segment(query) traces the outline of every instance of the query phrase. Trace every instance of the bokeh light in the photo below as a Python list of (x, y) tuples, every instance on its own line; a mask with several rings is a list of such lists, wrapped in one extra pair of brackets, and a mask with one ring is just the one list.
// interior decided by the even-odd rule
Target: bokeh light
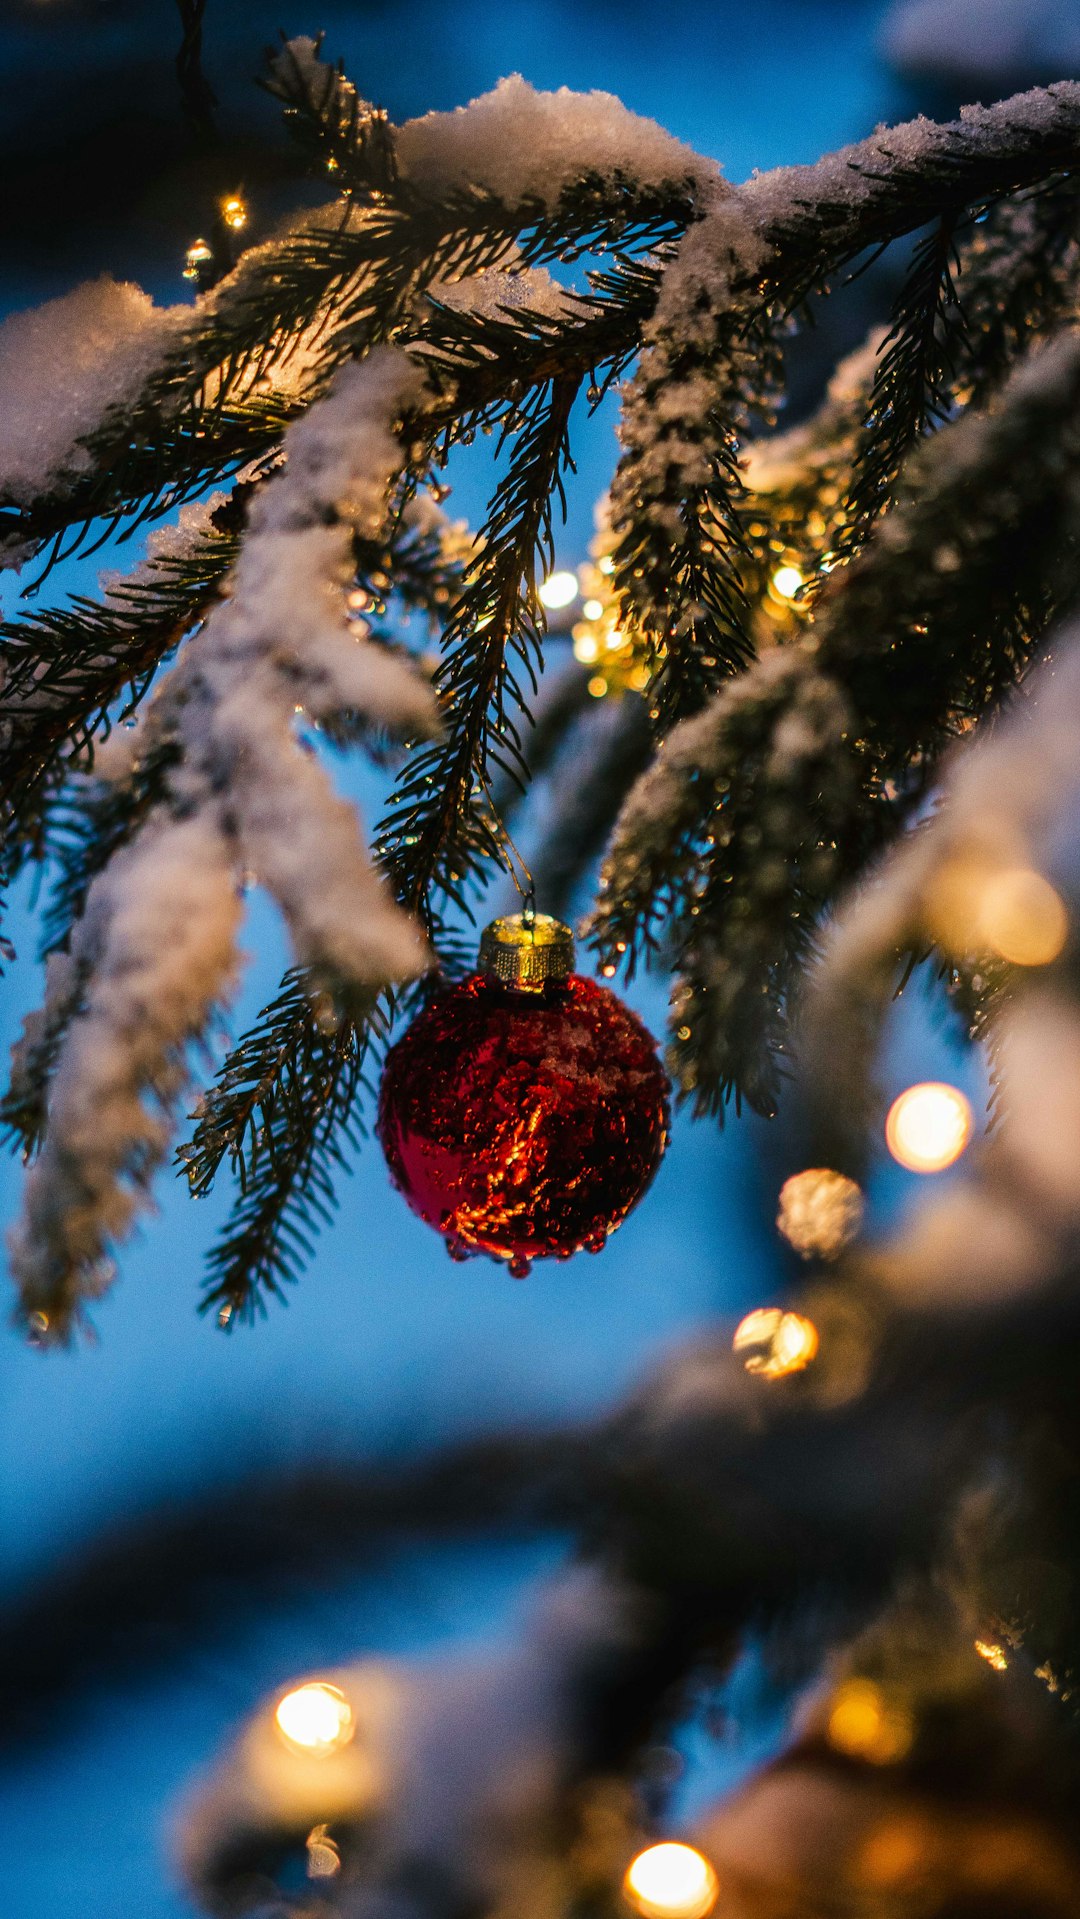
[(341, 1867), (340, 1850), (327, 1824), (322, 1823), (312, 1828), (306, 1839), (307, 1865), (307, 1875), (309, 1879), (327, 1879), (337, 1875)]
[(747, 1371), (773, 1380), (805, 1369), (816, 1356), (819, 1346), (819, 1336), (813, 1322), (801, 1315), (778, 1308), (759, 1308), (746, 1315), (737, 1327), (733, 1339), (733, 1352), (741, 1358)]
[(857, 1182), (830, 1168), (808, 1168), (788, 1178), (781, 1187), (776, 1224), (780, 1233), (803, 1258), (834, 1259), (859, 1231), (863, 1215), (863, 1195)]
[(906, 1169), (921, 1173), (931, 1173), (943, 1170), (958, 1159), (970, 1141), (974, 1125), (972, 1110), (968, 1100), (957, 1088), (943, 1082), (923, 1082), (910, 1087), (893, 1102), (886, 1119), (886, 1142), (891, 1155)]
[(1063, 902), (1053, 886), (1037, 872), (1024, 868), (1013, 868), (996, 873), (986, 881), (980, 904), (980, 924), (987, 943), (1004, 959), (1014, 964), (1034, 967), (1051, 963), (1062, 952), (1068, 933), (1068, 916)]
[(999, 867), (979, 857), (957, 857), (947, 860), (932, 878), (926, 902), (927, 930), (951, 952), (967, 954), (991, 952), (1013, 964), (1034, 967), (1050, 964), (1063, 950), (1069, 933), (1069, 917), (1065, 904), (1054, 887), (1038, 872), (1026, 866)]
[(790, 563), (785, 563), (776, 568), (771, 577), (771, 588), (780, 599), (790, 602), (795, 600), (804, 583), (804, 575), (799, 567)]
[(877, 1765), (893, 1764), (905, 1757), (913, 1744), (914, 1722), (910, 1710), (902, 1701), (887, 1695), (869, 1679), (856, 1678), (845, 1682), (838, 1689), (831, 1703), (826, 1732), (829, 1744), (843, 1755)]
[(719, 1889), (716, 1873), (708, 1860), (694, 1848), (677, 1842), (663, 1842), (647, 1848), (636, 1856), (626, 1873), (623, 1888), (626, 1899), (644, 1919), (703, 1919), (715, 1905)]
[(285, 1694), (276, 1708), (275, 1722), (280, 1735), (290, 1747), (306, 1754), (323, 1755), (339, 1749), (352, 1739), (355, 1729), (352, 1712), (347, 1699), (338, 1687), (323, 1681), (307, 1682)]
[(577, 596), (579, 590), (576, 575), (568, 571), (556, 571), (546, 578), (538, 589), (539, 597), (544, 606), (553, 610), (560, 609), (570, 605)]

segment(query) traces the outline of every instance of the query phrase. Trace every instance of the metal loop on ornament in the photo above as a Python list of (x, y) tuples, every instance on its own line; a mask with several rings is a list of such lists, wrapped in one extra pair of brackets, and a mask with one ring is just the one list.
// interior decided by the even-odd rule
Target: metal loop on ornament
[(564, 981), (573, 973), (575, 961), (575, 949), (572, 928), (550, 915), (537, 913), (530, 900), (522, 913), (500, 917), (489, 924), (482, 933), (479, 954), (479, 970), (504, 984), (527, 990), (542, 988), (546, 983)]

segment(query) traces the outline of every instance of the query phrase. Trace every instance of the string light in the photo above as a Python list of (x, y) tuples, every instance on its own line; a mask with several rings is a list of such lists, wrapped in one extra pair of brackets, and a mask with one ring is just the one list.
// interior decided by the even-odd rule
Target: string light
[(716, 1873), (710, 1862), (694, 1848), (677, 1842), (664, 1842), (647, 1848), (637, 1855), (626, 1872), (623, 1884), (624, 1897), (644, 1919), (704, 1919), (716, 1903), (719, 1887)]
[(557, 571), (548, 576), (539, 587), (538, 595), (543, 605), (549, 609), (560, 609), (570, 605), (578, 595), (578, 583), (575, 575), (567, 571)]
[(1005, 1650), (999, 1643), (975, 1639), (974, 1644), (974, 1651), (994, 1670), (1000, 1672), (1007, 1670), (1008, 1660)]
[(801, 1315), (778, 1308), (759, 1308), (746, 1315), (737, 1327), (733, 1339), (733, 1352), (742, 1358), (746, 1371), (772, 1380), (804, 1370), (814, 1359), (819, 1349), (819, 1335), (813, 1322)]
[(887, 1697), (877, 1685), (867, 1679), (852, 1679), (840, 1686), (831, 1704), (826, 1731), (828, 1742), (839, 1752), (875, 1765), (891, 1765), (906, 1756), (913, 1742), (914, 1724), (910, 1710), (897, 1699)]
[(959, 1158), (971, 1139), (974, 1123), (971, 1105), (957, 1088), (942, 1082), (925, 1082), (911, 1086), (893, 1102), (886, 1119), (885, 1137), (889, 1152), (905, 1169), (921, 1173), (931, 1173), (943, 1170)]
[(781, 1234), (803, 1258), (834, 1259), (858, 1232), (863, 1216), (863, 1196), (857, 1182), (834, 1170), (826, 1168), (809, 1168), (785, 1180), (779, 1195), (779, 1210), (776, 1223)]
[(221, 204), (221, 214), (225, 225), (234, 230), (240, 230), (246, 225), (248, 217), (248, 209), (245, 202), (237, 193), (225, 198)]
[(200, 237), (186, 251), (183, 278), (196, 281), (200, 279), (204, 269), (213, 260), (213, 250), (205, 240)]
[(1040, 874), (1030, 869), (1020, 868), (1001, 871), (986, 881), (981, 901), (979, 919), (987, 943), (1005, 960), (1021, 966), (1039, 966), (1051, 963), (1062, 952), (1068, 933), (1068, 916), (1062, 900), (1051, 884)]
[(978, 859), (956, 858), (947, 861), (934, 877), (925, 907), (929, 930), (949, 950), (959, 953), (993, 952), (1010, 963), (1023, 966), (1043, 966), (1058, 958), (1068, 938), (1069, 918), (1065, 904), (1053, 886), (1039, 873), (1027, 867), (995, 868)]
[(775, 569), (771, 578), (771, 589), (781, 599), (788, 602), (794, 601), (805, 582), (801, 569), (793, 563), (784, 563)]
[(312, 1828), (306, 1839), (307, 1863), (307, 1878), (312, 1879), (323, 1879), (336, 1876), (341, 1867), (341, 1858), (337, 1843), (331, 1835), (327, 1824), (321, 1823)]
[(290, 1747), (306, 1754), (322, 1756), (341, 1748), (354, 1737), (355, 1726), (349, 1703), (339, 1688), (326, 1681), (307, 1682), (285, 1694), (276, 1708), (275, 1721), (279, 1734)]

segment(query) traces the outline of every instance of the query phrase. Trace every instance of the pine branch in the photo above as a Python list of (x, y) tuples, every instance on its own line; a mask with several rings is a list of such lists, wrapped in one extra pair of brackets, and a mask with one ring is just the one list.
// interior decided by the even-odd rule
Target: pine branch
[(1036, 338), (1050, 334), (1074, 317), (1080, 300), (1080, 178), (1071, 173), (1023, 194), (1000, 202), (980, 218), (959, 256), (959, 290), (964, 316), (963, 350), (957, 372), (957, 398), (964, 405), (981, 407), (993, 396), (1017, 361)]
[(71, 768), (92, 768), (95, 742), (138, 707), (156, 670), (213, 603), (240, 547), (234, 509), (223, 507), (216, 516), (219, 522), (181, 553), (158, 556), (128, 581), (114, 585), (105, 601), (76, 596), (67, 604), (0, 625), (0, 653), (6, 673), (0, 695), (0, 730), (4, 751), (0, 809), (13, 864), (28, 850), (39, 856), (44, 849), (44, 813)]
[(673, 998), (672, 1072), (698, 1113), (719, 1113), (730, 1099), (767, 1115), (775, 1112), (786, 1047), (785, 1003), (812, 950), (816, 919), (843, 871), (865, 851), (866, 832), (859, 829), (857, 764), (850, 748), (850, 716), (836, 683), (824, 678), (801, 648), (774, 649), (671, 734), (624, 806), (602, 874), (597, 907), (588, 929), (606, 967), (633, 966), (636, 954), (655, 945), (660, 928), (678, 979)]
[(504, 858), (502, 837), (487, 797), (488, 764), (523, 771), (515, 714), (527, 705), (520, 674), (535, 688), (544, 616), (537, 596), (536, 559), (553, 564), (552, 495), (561, 492), (563, 471), (570, 462), (567, 424), (581, 382), (578, 375), (541, 385), (504, 418), (504, 439), (513, 434), (511, 463), (492, 500), (479, 545), (479, 556), (444, 633), (444, 659), (435, 677), (445, 715), (445, 737), (411, 758), (377, 837), (380, 854), (394, 874), (399, 898), (432, 929), (437, 921), (433, 892), (467, 911), (466, 886), (487, 860)]
[[(741, 516), (744, 491), (740, 469), (740, 437), (766, 406), (776, 368), (771, 329), (736, 309), (718, 323), (714, 336), (671, 349), (662, 334), (644, 360), (627, 403), (624, 436), (628, 443), (612, 489), (614, 581), (625, 619), (657, 672), (650, 697), (661, 731), (700, 708), (722, 681), (745, 666), (754, 653), (743, 570), (748, 554)], [(689, 396), (687, 408), (673, 408), (671, 399), (681, 391)], [(711, 394), (707, 407), (700, 405), (702, 389)]]
[(995, 414), (963, 417), (936, 433), (906, 467), (896, 507), (858, 561), (837, 575), (817, 608), (818, 663), (844, 686), (882, 779), (901, 779), (913, 761), (936, 755), (951, 736), (965, 729), (1013, 686), (1057, 609), (1071, 601), (1080, 586), (1080, 352), (1075, 335), (1067, 334), (1016, 370)]
[(954, 280), (955, 222), (952, 215), (943, 217), (918, 246), (894, 308), (890, 330), (882, 347), (844, 511), (845, 526), (838, 547), (838, 557), (849, 557), (864, 541), (871, 526), (888, 505), (903, 462), (916, 442), (946, 419), (951, 405), (950, 381), (956, 358), (956, 338), (963, 326)]
[(206, 1194), (225, 1159), (240, 1181), (240, 1194), (225, 1233), (211, 1252), (202, 1311), (216, 1311), (221, 1325), (253, 1320), (271, 1295), (278, 1298), (312, 1253), (313, 1234), (331, 1219), (335, 1207), (334, 1174), (348, 1167), (344, 1148), (358, 1145), (357, 1099), (364, 1087), (364, 1063), (373, 1034), (385, 1029), (374, 1002), (341, 1017), (328, 991), (313, 992), (313, 981), (304, 968), (287, 973), (278, 996), (263, 1010), (253, 1030), (229, 1053), (213, 1089), (202, 1100), (192, 1141), (178, 1153), (194, 1196)]
[(283, 103), (285, 126), (306, 154), (311, 165), (338, 177), (344, 190), (385, 190), (393, 185), (398, 175), (392, 133), (386, 113), (362, 99), (345, 76), (342, 63), (332, 64), (321, 58), (322, 34), (313, 39), (289, 40), (283, 33), (281, 50), (269, 57), (267, 74), (259, 80), (264, 90)]
[(55, 804), (49, 819), (48, 855), (58, 869), (42, 922), (42, 954), (67, 949), (75, 922), (82, 916), (91, 882), (106, 867), (116, 851), (133, 839), (155, 808), (169, 799), (169, 776), (180, 760), (177, 743), (167, 738), (155, 742), (135, 764), (127, 780), (117, 783), (77, 778)]
[(214, 109), (217, 104), (216, 96), (202, 68), (202, 32), (207, 0), (176, 0), (182, 28), (182, 38), (175, 62), (177, 76), (187, 113), (195, 125), (211, 135), (215, 130)]
[(967, 108), (959, 121), (938, 125), (922, 120), (879, 132), (816, 163), (757, 175), (738, 191), (746, 215), (774, 254), (765, 273), (767, 289), (791, 313), (834, 273), (861, 255), (951, 214), (959, 219), (965, 209), (980, 208), (1074, 168), (1080, 149), (1080, 86), (1062, 82), (984, 107)]
[[(117, 409), (79, 443), (80, 463), (29, 507), (0, 506), (0, 537), (51, 546), (47, 565), (84, 548), (95, 525), (104, 521), (107, 534), (163, 514), (244, 466), (272, 454), (293, 417), (324, 388), (337, 365), (400, 333), (412, 304), (428, 285), (497, 265), (514, 239), (526, 266), (574, 250), (647, 249), (668, 238), (690, 214), (686, 198), (593, 178), (579, 183), (550, 213), (533, 200), (513, 209), (483, 190), (458, 192), (441, 201), (424, 200), (404, 183), (370, 204), (344, 204), (334, 226), (312, 225), (274, 245), (253, 250), (207, 300), (132, 401)], [(302, 347), (312, 359), (302, 400), (263, 384), (288, 375), (289, 354)]]

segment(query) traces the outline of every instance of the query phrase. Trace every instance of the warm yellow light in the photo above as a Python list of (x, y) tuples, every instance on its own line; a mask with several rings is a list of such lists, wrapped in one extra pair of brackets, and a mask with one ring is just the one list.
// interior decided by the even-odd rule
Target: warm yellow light
[(575, 631), (573, 642), (573, 649), (575, 657), (579, 663), (590, 665), (597, 661), (599, 654), (599, 645), (597, 639), (592, 634), (582, 631)]
[(808, 1168), (785, 1181), (779, 1194), (779, 1210), (776, 1223), (781, 1234), (803, 1258), (834, 1259), (858, 1231), (863, 1217), (863, 1197), (857, 1182), (834, 1170), (825, 1168)]
[(322, 1879), (336, 1876), (341, 1867), (340, 1850), (327, 1824), (323, 1823), (312, 1828), (306, 1839), (307, 1861), (307, 1875), (309, 1879)]
[(608, 693), (608, 682), (604, 674), (597, 674), (590, 677), (587, 684), (587, 690), (592, 698), (603, 698)]
[(539, 597), (543, 605), (550, 609), (561, 609), (571, 604), (578, 594), (578, 583), (575, 575), (567, 571), (557, 571), (550, 575), (539, 587)]
[(594, 621), (600, 619), (603, 613), (603, 603), (595, 599), (588, 599), (584, 602), (582, 610), (585, 618)]
[(287, 1744), (297, 1751), (321, 1756), (341, 1748), (353, 1738), (355, 1729), (352, 1712), (347, 1700), (339, 1688), (326, 1682), (308, 1682), (288, 1692), (278, 1704), (275, 1715), (278, 1731)]
[(801, 1315), (776, 1308), (759, 1308), (746, 1315), (737, 1327), (733, 1339), (733, 1351), (742, 1358), (747, 1371), (773, 1380), (804, 1369), (812, 1362), (819, 1348), (819, 1335), (813, 1322)]
[(608, 554), (599, 559), (598, 565), (600, 571), (604, 574), (609, 576), (613, 574), (615, 569), (615, 565), (614, 558)]
[(886, 1120), (886, 1142), (893, 1157), (908, 1170), (924, 1173), (939, 1172), (956, 1161), (969, 1143), (973, 1129), (973, 1116), (969, 1102), (959, 1090), (945, 1083), (925, 1082), (910, 1087), (894, 1101)]
[(235, 230), (241, 229), (247, 223), (248, 213), (246, 205), (240, 195), (233, 195), (226, 198), (222, 203), (221, 209), (222, 217), (226, 225)]
[(974, 1642), (974, 1650), (996, 1671), (1006, 1671), (1008, 1664), (1007, 1656), (1003, 1647), (997, 1642), (989, 1642), (977, 1639)]
[(903, 1702), (889, 1698), (872, 1681), (853, 1678), (840, 1686), (832, 1702), (827, 1724), (827, 1738), (835, 1750), (876, 1765), (887, 1765), (902, 1759), (910, 1749), (914, 1734), (913, 1716)]
[(1018, 868), (997, 872), (986, 881), (980, 902), (979, 923), (986, 942), (1005, 960), (1023, 966), (1044, 966), (1056, 959), (1064, 947), (1068, 933), (1068, 916), (1062, 900), (1051, 884), (1038, 873), (1030, 869)]
[(186, 251), (183, 278), (197, 279), (204, 265), (213, 258), (213, 250), (205, 240), (199, 238)]
[(804, 583), (804, 576), (801, 570), (793, 564), (787, 563), (778, 567), (772, 575), (771, 586), (777, 596), (788, 601), (794, 601)]
[(995, 868), (982, 859), (957, 857), (946, 862), (932, 880), (926, 904), (927, 925), (932, 934), (954, 953), (976, 953), (989, 950), (1016, 965), (1037, 966), (1049, 964), (1060, 955), (1069, 934), (1068, 910), (1052, 885), (1039, 873), (1027, 867)]
[(719, 1889), (717, 1876), (710, 1862), (693, 1847), (674, 1842), (665, 1842), (647, 1848), (634, 1859), (626, 1873), (623, 1884), (624, 1897), (644, 1919), (703, 1919), (715, 1905)]

